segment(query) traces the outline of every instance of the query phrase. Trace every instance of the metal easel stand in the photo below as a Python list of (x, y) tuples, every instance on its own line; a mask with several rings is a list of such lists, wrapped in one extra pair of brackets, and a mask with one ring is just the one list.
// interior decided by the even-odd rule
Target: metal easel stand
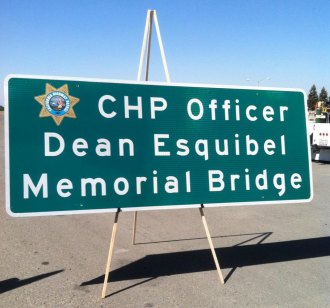
[[(155, 27), (160, 50), (166, 81), (170, 83), (170, 78), (167, 65), (162, 41), (158, 22), (157, 15), (155, 10), (148, 10), (147, 15), (143, 40), (141, 53), (138, 73), (137, 77), (137, 81), (141, 81), (141, 78), (146, 49), (147, 49), (146, 62), (145, 72), (145, 76), (144, 80), (148, 81), (149, 77), (149, 73), (150, 53), (151, 46), (152, 26), (154, 22)], [(118, 223), (119, 214), (122, 210), (118, 208), (115, 216), (110, 243), (107, 261), (104, 281), (102, 293), (102, 298), (106, 298), (106, 293), (111, 263), (114, 247)], [(224, 280), (216, 254), (210, 233), (208, 227), (204, 213), (204, 206), (202, 203), (199, 209), (203, 224), (212, 254), (216, 267), (221, 283), (224, 284)], [(137, 213), (135, 210), (134, 216), (133, 231), (132, 242), (133, 246), (136, 242)]]
[[(157, 15), (155, 10), (148, 10), (145, 27), (144, 36), (141, 53), (138, 73), (137, 80), (141, 82), (141, 78), (146, 48), (147, 50), (146, 62), (145, 73), (145, 81), (148, 81), (149, 77), (149, 66), (151, 43), (152, 31), (153, 19), (155, 25), (161, 56), (165, 75), (166, 77), (166, 81), (170, 83), (170, 79), (166, 59), (163, 45), (160, 33)], [(216, 267), (221, 283), (224, 284), (224, 279), (220, 267), (219, 263), (210, 234), (204, 213), (204, 206), (202, 203), (200, 208), (199, 208), (203, 224), (207, 237), (212, 254)], [(133, 230), (132, 241), (132, 245), (135, 245), (136, 241), (137, 214), (136, 210), (134, 214)]]
[[(148, 10), (147, 15), (142, 46), (139, 65), (138, 73), (137, 77), (137, 81), (141, 81), (141, 78), (146, 49), (147, 49), (146, 61), (145, 72), (145, 76), (144, 80), (147, 81), (149, 80), (149, 74), (150, 52), (151, 48), (152, 28), (154, 22), (155, 27), (161, 55), (163, 67), (166, 79), (166, 82), (170, 83), (170, 78), (167, 64), (163, 45), (161, 37), (160, 30), (157, 17), (157, 14), (155, 10)], [(138, 214), (136, 210), (134, 214), (133, 230), (132, 241), (132, 245), (135, 245), (136, 241), (136, 232), (137, 216)]]
[[(156, 31), (163, 64), (166, 80), (168, 83), (170, 80), (163, 45), (161, 38), (157, 15), (155, 10), (148, 10), (147, 15), (145, 28), (140, 59), (137, 81), (141, 81), (142, 70), (145, 56), (146, 46), (147, 46), (146, 66), (145, 73), (145, 81), (148, 81), (149, 75), (149, 68), (150, 52), (151, 44), (152, 26), (154, 21)], [(110, 243), (107, 261), (104, 281), (102, 293), (102, 298), (106, 298), (106, 293), (111, 263), (116, 235), (118, 223), (118, 219), (120, 211), (122, 210), (118, 209), (115, 216)], [(135, 212), (134, 217), (133, 238), (132, 243), (135, 244), (135, 240), (137, 217), (137, 212)]]

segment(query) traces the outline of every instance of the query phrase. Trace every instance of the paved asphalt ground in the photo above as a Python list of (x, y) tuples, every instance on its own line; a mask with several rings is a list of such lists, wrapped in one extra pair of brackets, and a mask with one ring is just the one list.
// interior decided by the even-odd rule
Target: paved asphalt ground
[(138, 217), (137, 236), (137, 245), (131, 246), (131, 234), (133, 213), (121, 213), (119, 223), (107, 299), (101, 299), (102, 285), (114, 214), (104, 214), (23, 218), (10, 218), (5, 211), (5, 195), (3, 121), (3, 112), (0, 116), (0, 231), (0, 307), (300, 307), (330, 307), (330, 206), (329, 202), (330, 164), (313, 163), (315, 199), (309, 204), (294, 204), (214, 208), (205, 210), (209, 226), (226, 281), (225, 285), (220, 285), (208, 245), (198, 209), (189, 209), (140, 212)]

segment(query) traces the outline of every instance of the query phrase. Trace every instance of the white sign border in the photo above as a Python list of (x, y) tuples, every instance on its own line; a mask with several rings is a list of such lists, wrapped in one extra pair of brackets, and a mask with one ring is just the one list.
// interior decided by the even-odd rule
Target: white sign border
[[(106, 209), (81, 210), (67, 211), (36, 212), (22, 213), (15, 213), (11, 211), (10, 204), (10, 183), (9, 138), (9, 115), (8, 88), (9, 80), (13, 78), (30, 79), (44, 79), (70, 81), (83, 82), (96, 82), (124, 84), (149, 85), (170, 86), (203, 88), (236, 89), (281, 91), (288, 92), (300, 92), (304, 95), (305, 108), (306, 130), (307, 144), (310, 149), (310, 142), (307, 130), (308, 115), (307, 112), (307, 97), (304, 90), (297, 88), (254, 87), (248, 86), (221, 85), (207, 84), (156, 82), (142, 81), (120, 80), (93, 78), (70, 77), (60, 76), (11, 74), (4, 79), (4, 97), (5, 117), (4, 121), (5, 127), (5, 180), (6, 210), (9, 215), (13, 217), (27, 217), (84, 214), (103, 213), (116, 212), (118, 208)], [(273, 204), (307, 203), (312, 200), (314, 195), (311, 159), (311, 154), (308, 148), (310, 192), (311, 192), (309, 199), (287, 200), (267, 201), (220, 203), (210, 203), (202, 204), (206, 207), (237, 206), (262, 205)], [(200, 204), (190, 204), (188, 205), (175, 205), (159, 206), (137, 207), (131, 207), (119, 208), (123, 211), (134, 211), (157, 210), (172, 209), (197, 208), (201, 206)]]

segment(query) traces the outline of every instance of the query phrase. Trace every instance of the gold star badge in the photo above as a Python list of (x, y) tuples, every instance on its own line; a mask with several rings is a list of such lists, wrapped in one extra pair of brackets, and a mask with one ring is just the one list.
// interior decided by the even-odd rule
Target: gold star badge
[(51, 85), (47, 83), (46, 86), (46, 93), (42, 95), (36, 96), (34, 97), (37, 102), (43, 106), (40, 112), (39, 117), (52, 117), (56, 124), (59, 125), (65, 117), (76, 118), (75, 112), (74, 112), (73, 108), (79, 101), (79, 99), (70, 95), (69, 96), (69, 91), (67, 83), (61, 87), (57, 89)]

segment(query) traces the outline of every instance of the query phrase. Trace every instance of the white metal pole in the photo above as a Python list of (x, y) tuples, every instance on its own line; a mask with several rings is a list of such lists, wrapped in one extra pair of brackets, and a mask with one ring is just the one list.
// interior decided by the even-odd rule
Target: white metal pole
[(144, 57), (146, 46), (147, 39), (149, 31), (150, 23), (150, 10), (148, 10), (147, 15), (145, 27), (144, 35), (141, 52), (139, 66), (137, 78), (138, 82), (139, 81), (141, 80), (142, 70)]
[(163, 66), (165, 73), (167, 83), (168, 82), (170, 82), (170, 78), (167, 65), (164, 49), (161, 37), (156, 11), (154, 11), (154, 18), (156, 31), (159, 45), (162, 59)]
[(145, 76), (145, 81), (148, 81), (149, 77), (149, 72), (150, 54), (151, 47), (152, 29), (153, 19), (154, 11), (150, 11), (149, 24), (148, 38), (147, 51), (146, 65)]
[[(141, 78), (143, 67), (145, 53), (146, 47), (147, 49), (146, 69), (145, 74), (145, 81), (148, 81), (149, 73), (150, 49), (151, 51), (152, 28), (153, 20), (154, 20), (160, 51), (164, 70), (167, 83), (170, 82), (170, 78), (167, 65), (164, 49), (162, 41), (158, 22), (157, 15), (155, 10), (148, 10), (147, 15), (143, 40), (140, 58), (139, 68), (138, 72), (137, 81), (141, 81)], [(136, 234), (137, 218), (138, 214), (136, 210), (134, 214), (133, 229), (132, 244), (135, 245), (136, 239)]]

